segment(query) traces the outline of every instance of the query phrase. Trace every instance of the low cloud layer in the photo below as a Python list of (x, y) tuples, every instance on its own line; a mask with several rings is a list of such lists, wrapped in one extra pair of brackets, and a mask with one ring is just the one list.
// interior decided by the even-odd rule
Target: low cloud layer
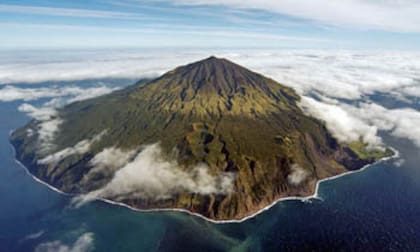
[[(44, 98), (53, 98), (38, 107), (35, 106), (28, 103), (23, 103), (18, 107), (18, 111), (26, 113), (30, 117), (37, 121), (37, 127), (34, 129), (28, 129), (27, 133), (29, 137), (37, 133), (40, 149), (38, 150), (40, 154), (46, 154), (55, 149), (54, 139), (60, 128), (63, 121), (59, 116), (57, 109), (69, 103), (83, 100), (107, 94), (117, 89), (101, 85), (100, 86), (88, 87), (84, 88), (76, 86), (64, 86), (60, 87), (56, 86), (36, 88), (26, 88), (11, 86), (7, 86), (1, 89), (0, 90), (0, 101), (8, 102), (18, 100), (29, 101)], [(77, 151), (68, 149), (56, 154), (61, 156), (70, 155), (69, 153)], [(80, 145), (75, 147), (82, 148), (83, 143), (80, 143)], [(47, 162), (47, 159), (43, 161)]]
[(309, 97), (303, 96), (300, 104), (304, 111), (316, 118), (323, 120), (331, 133), (341, 142), (348, 143), (360, 140), (368, 144), (372, 147), (378, 147), (383, 145), (381, 140), (377, 135), (377, 126), (372, 125), (367, 123), (358, 117), (358, 115), (354, 115), (348, 112), (337, 104), (330, 104), (313, 99)]
[(113, 176), (116, 171), (121, 168), (128, 164), (137, 154), (138, 150), (125, 151), (121, 149), (113, 147), (103, 149), (100, 153), (96, 154), (92, 160), (90, 160), (89, 165), (93, 167), (82, 179), (82, 183), (89, 183), (89, 180), (93, 178), (98, 175), (105, 176)]
[(302, 168), (297, 164), (293, 164), (291, 167), (291, 169), (289, 174), (287, 177), (289, 184), (296, 186), (301, 184), (309, 175), (309, 172)]
[(101, 140), (104, 135), (106, 135), (106, 131), (104, 131), (94, 136), (90, 139), (86, 139), (79, 142), (74, 146), (70, 147), (68, 147), (59, 151), (49, 155), (39, 160), (38, 161), (39, 164), (46, 164), (55, 163), (69, 156), (80, 154), (83, 154), (89, 151), (92, 145), (97, 142)]
[(18, 107), (18, 110), (25, 113), (32, 118), (39, 121), (43, 121), (51, 119), (53, 117), (57, 116), (57, 112), (55, 108), (51, 107), (45, 106), (41, 108), (38, 108), (30, 104), (26, 103), (24, 103)]
[[(123, 78), (136, 79), (146, 77), (155, 77), (181, 64), (185, 64), (208, 56), (206, 52), (190, 53), (179, 53), (166, 50), (161, 51), (130, 50), (108, 51), (100, 50), (83, 51), (54, 51), (50, 52), (42, 51), (25, 52), (22, 56), (20, 52), (6, 52), (0, 60), (0, 84), (31, 83), (35, 83), (49, 81), (66, 81), (107, 78)], [(57, 62), (57, 58), (62, 59)]]
[(61, 241), (57, 240), (43, 243), (39, 244), (35, 249), (35, 252), (88, 252), (93, 250), (94, 248), (94, 237), (93, 233), (88, 232), (81, 235), (74, 243), (69, 245), (65, 244)]
[(117, 168), (125, 166), (136, 153), (137, 152), (136, 150), (128, 151), (124, 151), (121, 149), (113, 147), (108, 147), (110, 148), (106, 148), (95, 156), (90, 162), (91, 165), (100, 170), (106, 169), (109, 168)]
[(19, 100), (28, 101), (44, 98), (64, 97), (68, 97), (67, 102), (79, 101), (91, 98), (109, 93), (117, 89), (105, 86), (101, 86), (91, 87), (82, 88), (77, 86), (71, 86), (57, 87), (59, 86), (36, 88), (23, 88), (9, 85), (4, 87), (0, 89), (0, 101), (7, 102)]
[(310, 92), (315, 91), (331, 97), (347, 99), (358, 99), (376, 92), (393, 93), (399, 93), (405, 96), (416, 96), (418, 92), (408, 92), (419, 89), (420, 83), (420, 56), (418, 52), (394, 52), (380, 51), (376, 52), (354, 51), (337, 51), (286, 50), (263, 53), (258, 57), (252, 53), (236, 55), (238, 62), (252, 69), (267, 75), (280, 82), (294, 88), (302, 94), (306, 94)]
[[(159, 144), (153, 144), (146, 147), (134, 157), (131, 152), (124, 152), (118, 149), (106, 149), (95, 157), (92, 162), (99, 165), (93, 169), (115, 169), (115, 167), (123, 165), (115, 173), (111, 181), (100, 189), (76, 199), (76, 205), (99, 197), (106, 198), (121, 199), (129, 197), (131, 198), (154, 199), (156, 200), (169, 198), (174, 195), (182, 192), (204, 194), (225, 194), (233, 191), (233, 186), (234, 174), (230, 173), (223, 173), (220, 175), (214, 175), (210, 174), (209, 167), (204, 164), (199, 164), (186, 170), (182, 168), (175, 160), (168, 160), (164, 158)], [(111, 153), (115, 155), (112, 157), (107, 156)], [(129, 162), (127, 161), (133, 157)]]
[(420, 147), (420, 128), (417, 126), (420, 125), (420, 111), (410, 108), (388, 109), (378, 104), (371, 102), (358, 102), (352, 105), (345, 103), (341, 103), (337, 100), (326, 98), (319, 100), (303, 96), (301, 103), (302, 108), (308, 113), (315, 117), (325, 121), (327, 127), (337, 139), (343, 142), (347, 142), (356, 141), (360, 139), (372, 147), (379, 147), (383, 146), (382, 140), (378, 135), (378, 130), (388, 131), (393, 136), (410, 140), (415, 144)]
[[(383, 92), (420, 97), (420, 56), (419, 52), (365, 51), (310, 50), (206, 50), (181, 51), (133, 50), (109, 51), (105, 52), (98, 50), (79, 52), (24, 52), (31, 57), (24, 60), (15, 53), (6, 53), (4, 58), (0, 59), (0, 84), (25, 82), (32, 83), (55, 80), (79, 80), (97, 78), (129, 78), (138, 79), (144, 77), (157, 76), (178, 66), (184, 64), (207, 57), (211, 54), (221, 57), (225, 57), (258, 72), (262, 73), (286, 85), (291, 86), (303, 94), (314, 90), (331, 97), (350, 99), (359, 99), (364, 96), (378, 92)], [(8, 97), (22, 97), (23, 95), (8, 87), (8, 94), (0, 96), (0, 100), (12, 99)], [(41, 96), (44, 90), (32, 91), (25, 97)], [(60, 57), (60, 61), (55, 60)]]
[(352, 113), (356, 114), (365, 121), (373, 125), (382, 130), (389, 131), (393, 135), (397, 137), (404, 138), (410, 140), (415, 144), (420, 147), (420, 112), (417, 110), (409, 108), (395, 109), (387, 109), (384, 107), (374, 103), (363, 103), (356, 107), (352, 107), (347, 105), (343, 105), (346, 109)]
[(47, 106), (40, 108), (38, 108), (26, 103), (24, 103), (18, 107), (18, 110), (27, 114), (38, 122), (37, 125), (37, 129), (29, 129), (28, 134), (30, 136), (34, 135), (34, 130), (36, 130), (38, 136), (38, 140), (40, 147), (39, 153), (46, 153), (51, 150), (55, 148), (54, 141), (55, 135), (59, 132), (59, 127), (63, 122), (58, 116), (58, 114), (55, 108)]

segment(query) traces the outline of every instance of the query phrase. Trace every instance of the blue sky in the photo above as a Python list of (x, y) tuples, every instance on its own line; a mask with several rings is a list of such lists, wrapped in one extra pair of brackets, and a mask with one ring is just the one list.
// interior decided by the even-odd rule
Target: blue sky
[(338, 1), (320, 0), (184, 0), (165, 0), (153, 1), (131, 0), (74, 0), (70, 1), (54, 0), (24, 0), (18, 1), (2, 0), (0, 4), (0, 49), (43, 48), (107, 48), (164, 47), (205, 48), (209, 47), (264, 48), (383, 49), (420, 49), (420, 2), (415, 0), (342, 0)]

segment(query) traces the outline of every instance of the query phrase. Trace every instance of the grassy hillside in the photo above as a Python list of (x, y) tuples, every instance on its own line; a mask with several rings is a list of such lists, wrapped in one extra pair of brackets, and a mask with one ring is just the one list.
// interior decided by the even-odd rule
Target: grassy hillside
[[(36, 131), (38, 122), (33, 121), (13, 134), (12, 141), (18, 151), (18, 158), (24, 162), (36, 176), (65, 191), (78, 193), (87, 192), (101, 187), (111, 179), (113, 174), (104, 175), (87, 182), (81, 179), (93, 168), (88, 162), (105, 147), (117, 147), (128, 151), (147, 144), (160, 143), (166, 159), (176, 159), (186, 172), (195, 164), (202, 163), (209, 165), (210, 173), (216, 175), (227, 171), (235, 173), (234, 191), (228, 194), (203, 195), (185, 192), (174, 195), (171, 199), (155, 200), (125, 197), (122, 201), (139, 208), (174, 207), (192, 209), (210, 218), (219, 219), (241, 218), (281, 197), (290, 196), (305, 196), (313, 193), (315, 183), (320, 179), (358, 168), (390, 153), (367, 152), (360, 143), (353, 143), (349, 146), (344, 146), (336, 141), (321, 122), (304, 114), (298, 107), (299, 96), (291, 89), (224, 59), (211, 58), (178, 68), (158, 78), (145, 83), (139, 83), (123, 90), (101, 97), (71, 104), (60, 110), (59, 117), (64, 121), (54, 141), (56, 147), (51, 153), (73, 146), (83, 140), (105, 131), (105, 137), (91, 145), (88, 152), (67, 156), (57, 163), (44, 165), (36, 162), (45, 155), (37, 152), (37, 134), (29, 137), (26, 133), (28, 128)], [(298, 166), (305, 178), (297, 183), (291, 182), (290, 178)]]

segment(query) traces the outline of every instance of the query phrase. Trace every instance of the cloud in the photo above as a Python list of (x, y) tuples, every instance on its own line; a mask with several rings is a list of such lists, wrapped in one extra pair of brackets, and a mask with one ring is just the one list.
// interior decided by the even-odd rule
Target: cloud
[(0, 101), (8, 102), (12, 101), (21, 100), (26, 101), (37, 100), (43, 98), (63, 97), (67, 97), (72, 96), (67, 101), (68, 103), (87, 99), (106, 94), (116, 90), (118, 88), (111, 88), (103, 85), (91, 87), (82, 88), (77, 86), (69, 86), (61, 87), (55, 86), (51, 87), (31, 88), (22, 88), (14, 86), (9, 85), (0, 89)]
[(19, 100), (29, 101), (30, 100), (35, 100), (41, 98), (48, 97), (52, 97), (56, 96), (55, 92), (56, 90), (45, 88), (29, 89), (31, 88), (19, 88), (12, 86), (5, 86), (4, 88), (0, 89), (0, 101), (6, 101), (4, 102)]
[[(75, 86), (65, 87), (31, 88), (20, 88), (12, 86), (7, 86), (0, 90), (0, 100), (8, 101), (19, 100), (33, 100), (50, 97), (57, 97), (45, 103), (40, 107), (36, 107), (28, 103), (24, 103), (19, 106), (18, 110), (25, 113), (37, 121), (36, 128), (27, 128), (27, 135), (30, 137), (37, 134), (40, 147), (38, 151), (41, 154), (47, 154), (56, 148), (54, 141), (56, 135), (59, 131), (60, 126), (63, 122), (56, 108), (61, 107), (68, 103), (84, 100), (109, 93), (117, 89), (104, 86), (100, 86), (85, 88)], [(80, 142), (73, 148), (67, 148), (45, 158), (41, 160), (41, 163), (55, 162), (58, 158), (62, 158), (78, 153), (91, 143), (86, 140), (87, 142)]]
[(29, 116), (39, 121), (42, 121), (49, 120), (54, 117), (57, 116), (57, 112), (55, 108), (49, 107), (38, 108), (30, 104), (26, 103), (22, 104), (18, 107), (18, 111), (26, 113)]
[(91, 178), (97, 175), (114, 176), (115, 171), (129, 163), (136, 155), (139, 152), (136, 150), (125, 151), (121, 149), (113, 147), (103, 149), (100, 153), (96, 154), (92, 160), (90, 160), (89, 165), (93, 167), (83, 178), (83, 182), (88, 183)]
[[(420, 83), (417, 83), (417, 85), (409, 86), (408, 86), (401, 88), (400, 93), (404, 95), (404, 96), (419, 97), (420, 97)], [(419, 80), (418, 82), (420, 82)]]
[(106, 131), (104, 131), (94, 136), (90, 139), (86, 139), (78, 142), (75, 146), (71, 147), (68, 147), (59, 151), (49, 155), (37, 161), (39, 165), (40, 164), (46, 164), (55, 163), (69, 156), (79, 154), (83, 154), (89, 151), (89, 150), (93, 144), (101, 140), (102, 138), (106, 133)]
[(141, 20), (145, 17), (136, 13), (122, 12), (112, 11), (92, 10), (82, 9), (68, 8), (46, 7), (37, 6), (21, 5), (0, 4), (0, 13), (18, 13), (29, 14), (42, 15), (68, 17), (77, 17), (100, 18), (106, 18), (129, 19)]
[(378, 104), (371, 102), (358, 102), (354, 104), (341, 103), (333, 99), (326, 99), (321, 96), (321, 101), (309, 97), (303, 96), (300, 105), (304, 111), (313, 116), (325, 121), (327, 127), (331, 132), (339, 141), (346, 142), (356, 141), (360, 139), (371, 147), (379, 147), (383, 146), (381, 138), (377, 135), (379, 130), (388, 131), (393, 136), (410, 140), (415, 144), (420, 147), (420, 128), (417, 126), (420, 125), (420, 111), (410, 108), (388, 109)]
[[(361, 51), (314, 50), (221, 50), (197, 50), (190, 51), (177, 50), (159, 51), (151, 50), (147, 52), (140, 50), (103, 51), (99, 50), (50, 52), (29, 52), (30, 59), (23, 60), (20, 54), (11, 52), (5, 54), (0, 61), (0, 83), (13, 83), (26, 82), (33, 83), (51, 80), (76, 80), (96, 78), (122, 78), (139, 79), (143, 77), (155, 77), (180, 65), (207, 57), (212, 54), (230, 59), (253, 70), (271, 77), (279, 82), (294, 88), (302, 94), (314, 91), (333, 97), (348, 99), (358, 99), (376, 92), (383, 92), (420, 97), (419, 89), (420, 85), (420, 56), (419, 52)], [(12, 99), (13, 93), (18, 91), (8, 88), (8, 94), (0, 94), (0, 99)], [(14, 97), (31, 97), (31, 95), (14, 94)], [(37, 95), (41, 96), (46, 90), (39, 90)], [(31, 91), (32, 95), (36, 93)]]
[(287, 177), (288, 183), (292, 185), (296, 186), (300, 184), (309, 176), (309, 172), (300, 167), (298, 164), (292, 164), (290, 170), (290, 172)]
[[(54, 51), (50, 52), (42, 51), (37, 51), (27, 52), (29, 60), (20, 60), (21, 57), (20, 52), (6, 52), (0, 62), (0, 83), (8, 84), (15, 83), (35, 83), (49, 81), (53, 80), (58, 81), (65, 81), (106, 78), (127, 78), (136, 79), (140, 77), (146, 77), (157, 76), (182, 63), (184, 64), (201, 58), (193, 55), (182, 54), (171, 52), (148, 52), (129, 50), (114, 51), (92, 50), (84, 51)], [(203, 58), (207, 54), (201, 54)], [(57, 58), (62, 59), (57, 62)]]
[(39, 153), (45, 153), (55, 148), (54, 139), (59, 130), (59, 126), (64, 122), (58, 117), (58, 113), (55, 108), (50, 107), (46, 107), (38, 108), (26, 103), (24, 103), (18, 107), (18, 110), (27, 114), (33, 118), (37, 121), (36, 129), (30, 129), (27, 130), (28, 135), (33, 135), (35, 130), (38, 135), (38, 141), (40, 146)]
[(85, 252), (92, 251), (94, 248), (94, 234), (89, 232), (81, 235), (73, 244), (69, 245), (63, 244), (63, 242), (58, 240), (54, 241), (47, 242), (39, 244), (35, 249), (35, 252)]
[(112, 92), (120, 88), (112, 88), (104, 86), (99, 86), (95, 87), (85, 88), (76, 87), (64, 88), (63, 91), (64, 94), (71, 94), (75, 96), (67, 100), (67, 103), (71, 103), (73, 102), (85, 100), (104, 95)]
[(331, 97), (347, 99), (359, 99), (366, 95), (370, 95), (376, 92), (393, 92), (406, 94), (401, 88), (418, 88), (420, 85), (419, 81), (420, 77), (420, 61), (418, 52), (396, 52), (378, 51), (378, 52), (323, 50), (285, 50), (283, 51), (267, 51), (244, 53), (230, 56), (239, 63), (273, 78), (279, 82), (292, 87), (303, 94), (310, 92), (314, 90)]
[(328, 129), (340, 142), (348, 143), (361, 140), (366, 143), (371, 147), (378, 147), (383, 145), (381, 140), (377, 135), (377, 127), (368, 124), (358, 117), (348, 112), (337, 104), (331, 104), (319, 101), (316, 100), (310, 97), (303, 96), (300, 105), (304, 111), (314, 117), (322, 120), (325, 122)]
[(380, 105), (373, 103), (361, 103), (358, 107), (354, 107), (347, 105), (343, 105), (346, 109), (356, 115), (357, 114), (360, 118), (382, 130), (389, 131), (393, 135), (400, 138), (404, 138), (410, 140), (415, 144), (420, 147), (420, 112), (414, 109), (409, 108), (395, 109), (387, 109)]
[[(87, 194), (75, 199), (76, 207), (90, 200), (97, 198), (102, 198), (123, 199), (128, 197), (133, 198), (151, 199), (156, 200), (163, 199), (167, 199), (181, 192), (204, 194), (225, 194), (233, 191), (233, 183), (234, 177), (233, 173), (225, 172), (219, 175), (211, 175), (209, 168), (206, 164), (199, 164), (186, 170), (181, 167), (176, 161), (165, 159), (159, 144), (147, 145), (141, 152), (136, 155), (132, 161), (128, 162), (127, 161), (131, 155), (115, 149), (106, 149), (100, 153), (97, 159), (101, 157), (105, 159), (99, 163), (101, 167), (122, 165), (115, 173), (110, 182), (100, 189)], [(112, 158), (104, 156), (112, 153), (119, 155)], [(121, 156), (124, 161), (118, 161)]]
[(366, 30), (374, 29), (378, 30), (404, 32), (420, 32), (420, 28), (416, 25), (420, 22), (419, 11), (420, 13), (420, 3), (415, 0), (389, 1), (375, 0), (368, 1), (360, 0), (343, 0), (339, 1), (319, 0), (267, 0), (263, 1), (257, 0), (250, 0), (246, 1), (238, 0), (170, 0), (172, 3), (184, 5), (207, 6), (216, 5), (239, 9), (254, 9), (263, 10), (272, 13), (277, 13), (294, 17), (313, 21), (332, 26), (341, 26)]

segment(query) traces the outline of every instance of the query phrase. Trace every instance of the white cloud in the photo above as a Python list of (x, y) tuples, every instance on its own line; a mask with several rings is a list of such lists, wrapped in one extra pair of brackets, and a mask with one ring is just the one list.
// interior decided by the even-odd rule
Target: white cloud
[[(68, 51), (48, 53), (31, 52), (29, 59), (6, 53), (0, 60), (0, 82), (16, 82), (27, 81), (32, 82), (48, 80), (63, 80), (108, 77), (140, 78), (142, 76), (155, 76), (180, 65), (204, 58), (212, 54), (230, 59), (255, 71), (271, 77), (281, 83), (294, 88), (304, 97), (302, 102), (308, 112), (325, 121), (333, 134), (341, 141), (352, 141), (361, 138), (372, 145), (380, 145), (381, 141), (377, 134), (377, 130), (387, 130), (396, 136), (407, 138), (418, 144), (417, 127), (412, 127), (417, 121), (416, 110), (390, 110), (375, 108), (377, 113), (369, 118), (362, 116), (370, 113), (359, 106), (345, 106), (335, 98), (363, 101), (368, 96), (380, 92), (388, 94), (395, 98), (413, 101), (412, 97), (420, 97), (420, 56), (419, 52), (365, 51), (309, 50), (259, 50), (197, 50), (186, 52), (181, 50), (175, 51), (169, 50), (164, 52), (135, 50), (110, 51), (105, 54), (98, 51)], [(45, 95), (50, 91), (44, 90), (26, 92), (8, 85), (5, 89), (0, 90), (0, 99), (33, 99)], [(99, 90), (88, 91), (67, 89), (55, 87), (64, 93), (79, 97), (72, 100), (81, 99), (89, 93), (103, 93)], [(32, 116), (50, 116), (48, 111), (35, 111), (30, 109)], [(307, 97), (315, 92), (321, 95), (321, 102)], [(51, 125), (45, 124), (46, 128), (54, 128), (55, 121)], [(51, 101), (51, 104), (60, 103), (59, 99)], [(61, 61), (53, 61), (58, 57)], [(399, 118), (398, 122), (392, 118)], [(3, 90), (11, 93), (6, 94)], [(329, 100), (325, 97), (334, 98)]]
[[(104, 86), (100, 86), (85, 88), (75, 86), (65, 87), (31, 88), (20, 88), (12, 86), (7, 86), (3, 89), (0, 89), (0, 102), (4, 97), (3, 101), (22, 100), (35, 100), (40, 98), (53, 97), (57, 97), (45, 103), (39, 108), (27, 103), (21, 104), (18, 108), (19, 111), (25, 113), (37, 121), (36, 128), (27, 130), (27, 136), (33, 136), (36, 132), (38, 136), (37, 142), (38, 140), (40, 146), (39, 150), (39, 154), (45, 154), (49, 153), (56, 148), (54, 141), (56, 135), (59, 131), (60, 126), (64, 121), (60, 118), (56, 108), (71, 102), (79, 101), (91, 98), (109, 93), (117, 89)], [(43, 159), (42, 162), (55, 162), (57, 158), (80, 153), (76, 150), (82, 150), (84, 142), (81, 142), (73, 148), (68, 148), (56, 153), (56, 155), (51, 155)]]
[(66, 94), (71, 94), (75, 96), (66, 101), (69, 103), (85, 100), (110, 93), (118, 89), (119, 88), (112, 88), (104, 86), (99, 86), (95, 87), (85, 88), (76, 87), (64, 88), (63, 93)]
[(359, 117), (349, 113), (344, 109), (338, 105), (321, 102), (309, 97), (303, 96), (300, 105), (304, 111), (313, 116), (322, 120), (326, 123), (326, 126), (333, 135), (335, 137), (342, 142), (348, 143), (361, 140), (373, 147), (377, 147), (382, 146), (382, 141), (377, 135), (377, 127), (368, 124), (359, 118)]
[(31, 117), (35, 119), (40, 121), (49, 120), (52, 118), (57, 116), (57, 112), (54, 108), (50, 107), (46, 107), (38, 108), (30, 104), (26, 103), (24, 103), (18, 107), (18, 110), (22, 112), (26, 113)]
[(309, 176), (309, 172), (302, 168), (297, 164), (292, 164), (290, 170), (290, 172), (287, 177), (288, 182), (293, 185), (296, 186), (300, 184)]
[[(120, 51), (111, 51), (94, 50), (85, 52), (71, 51), (66, 51), (40, 52), (36, 51), (27, 53), (30, 60), (20, 60), (20, 52), (6, 52), (0, 62), (0, 83), (4, 84), (25, 82), (26, 83), (34, 83), (55, 80), (63, 81), (80, 80), (98, 78), (135, 78), (156, 76), (182, 63), (186, 63), (201, 58), (193, 55), (173, 53), (174, 52), (149, 52), (141, 50), (137, 51), (124, 50)], [(61, 57), (60, 61), (54, 60)], [(205, 53), (200, 56), (205, 57)]]
[(273, 13), (278, 13), (295, 17), (314, 21), (333, 26), (342, 26), (354, 28), (354, 27), (365, 30), (374, 29), (389, 31), (408, 32), (420, 32), (420, 29), (417, 24), (420, 23), (420, 3), (415, 0), (387, 1), (377, 0), (342, 0), (338, 1), (322, 0), (256, 0), (249, 0), (245, 1), (241, 0), (170, 0), (170, 2), (186, 5), (218, 5), (241, 9), (257, 9), (267, 11)]
[(273, 78), (279, 82), (292, 87), (302, 93), (306, 93), (314, 90), (332, 97), (348, 99), (360, 99), (362, 96), (372, 94), (376, 92), (405, 92), (400, 89), (410, 87), (415, 88), (419, 88), (420, 70), (419, 52), (384, 52), (345, 51), (287, 50), (262, 53), (246, 53), (231, 55), (231, 58), (239, 63)]
[(81, 235), (73, 244), (69, 245), (63, 244), (63, 242), (58, 240), (54, 241), (47, 242), (39, 244), (35, 249), (35, 252), (85, 252), (92, 251), (94, 248), (94, 242), (93, 233), (88, 232)]
[(49, 155), (39, 160), (38, 161), (39, 164), (46, 164), (55, 163), (69, 156), (77, 154), (82, 154), (88, 152), (92, 145), (93, 144), (101, 140), (102, 138), (106, 133), (106, 131), (104, 131), (94, 136), (90, 139), (86, 139), (78, 142), (75, 146), (71, 147), (68, 147), (59, 151)]
[(395, 109), (387, 109), (384, 107), (374, 103), (363, 103), (358, 107), (352, 107), (347, 105), (343, 105), (347, 110), (357, 115), (364, 120), (369, 123), (377, 127), (382, 130), (389, 131), (394, 136), (411, 140), (415, 144), (420, 147), (420, 112), (414, 109), (409, 108)]
[(40, 153), (45, 153), (55, 148), (54, 140), (56, 135), (59, 131), (59, 127), (64, 122), (59, 118), (52, 118), (54, 119), (43, 121), (41, 121), (37, 126), (38, 140), (40, 143), (41, 148), (39, 149)]
[[(40, 153), (45, 153), (50, 150), (55, 148), (54, 141), (55, 135), (59, 132), (59, 127), (63, 122), (58, 116), (56, 109), (51, 107), (47, 107), (37, 108), (29, 104), (25, 103), (18, 107), (19, 111), (26, 113), (37, 121), (37, 128), (35, 129), (38, 135), (38, 141), (41, 148), (39, 149)], [(31, 130), (26, 133), (33, 135), (33, 129), (29, 129)]]
[(54, 90), (46, 88), (39, 88), (35, 89), (25, 88), (19, 88), (12, 86), (5, 86), (4, 88), (0, 89), (0, 101), (9, 101), (22, 100), (26, 101), (33, 100), (45, 97), (51, 97), (55, 96)]
[[(181, 168), (179, 164), (175, 161), (167, 160), (163, 157), (162, 151), (158, 144), (154, 144), (145, 147), (141, 152), (137, 154), (133, 160), (127, 163), (127, 154), (120, 151), (112, 151), (113, 154), (118, 154), (126, 161), (118, 164), (119, 165), (124, 164), (124, 166), (119, 168), (115, 173), (111, 181), (99, 190), (94, 191), (75, 199), (76, 206), (98, 197), (117, 199), (129, 198), (156, 199), (164, 199), (169, 198), (175, 194), (183, 192), (203, 194), (225, 194), (233, 191), (233, 186), (234, 174), (226, 172), (218, 176), (210, 174), (208, 165), (203, 164), (199, 164), (186, 170)], [(118, 157), (113, 157), (99, 164), (101, 165), (105, 164), (117, 165)], [(105, 150), (107, 155), (111, 153), (109, 150)], [(104, 153), (98, 153), (103, 158)]]
[[(419, 89), (420, 85), (420, 56), (419, 52), (361, 51), (312, 50), (242, 50), (219, 50), (167, 51), (161, 52), (153, 50), (148, 51), (138, 50), (128, 50), (103, 52), (99, 50), (81, 52), (75, 51), (67, 51), (51, 53), (29, 52), (30, 60), (23, 60), (19, 53), (6, 53), (0, 61), (0, 83), (8, 83), (27, 82), (31, 83), (52, 80), (74, 80), (111, 77), (116, 78), (138, 78), (157, 76), (177, 66), (208, 57), (210, 53), (222, 57), (226, 57), (253, 70), (269, 76), (283, 84), (293, 87), (301, 93), (305, 93), (315, 90), (331, 97), (351, 99), (359, 99), (365, 95), (380, 91), (398, 93), (404, 96), (410, 95), (420, 97)], [(41, 96), (45, 90), (40, 90), (24, 95), (8, 87), (8, 95), (0, 89), (0, 99), (13, 99), (11, 97), (22, 97)], [(58, 57), (61, 61), (54, 61)]]
[(414, 109), (409, 108), (389, 109), (375, 103), (360, 102), (354, 105), (339, 102), (333, 99), (323, 99), (323, 101), (319, 101), (312, 98), (303, 96), (300, 106), (309, 114), (326, 122), (326, 126), (337, 139), (343, 142), (347, 142), (356, 141), (360, 139), (367, 143), (372, 147), (378, 147), (383, 146), (381, 138), (377, 134), (379, 129), (390, 132), (393, 136), (410, 140), (415, 144), (420, 147), (420, 128), (417, 126), (420, 125), (420, 112)]
[(0, 13), (15, 13), (32, 14), (53, 16), (57, 16), (66, 17), (64, 16), (73, 17), (78, 17), (101, 18), (107, 18), (130, 19), (144, 19), (143, 16), (136, 13), (120, 12), (112, 11), (92, 10), (82, 9), (68, 8), (46, 7), (36, 6), (22, 5), (18, 5), (0, 4)]
[(103, 85), (99, 86), (90, 87), (82, 88), (77, 86), (73, 86), (57, 87), (59, 86), (36, 88), (22, 88), (14, 86), (9, 85), (0, 89), (0, 101), (9, 102), (18, 100), (29, 101), (43, 98), (62, 97), (72, 96), (67, 102), (71, 102), (83, 100), (102, 95), (109, 93), (117, 89), (115, 88), (111, 88)]
[(400, 92), (404, 95), (406, 96), (419, 97), (420, 97), (420, 85), (418, 82), (417, 85), (409, 86), (401, 88)]
[(94, 157), (89, 163), (93, 168), (84, 176), (83, 181), (88, 182), (91, 178), (97, 174), (113, 175), (116, 170), (123, 167), (135, 157), (138, 151), (136, 150), (125, 151), (121, 149), (113, 147), (108, 147), (110, 148), (106, 148), (94, 156)]

